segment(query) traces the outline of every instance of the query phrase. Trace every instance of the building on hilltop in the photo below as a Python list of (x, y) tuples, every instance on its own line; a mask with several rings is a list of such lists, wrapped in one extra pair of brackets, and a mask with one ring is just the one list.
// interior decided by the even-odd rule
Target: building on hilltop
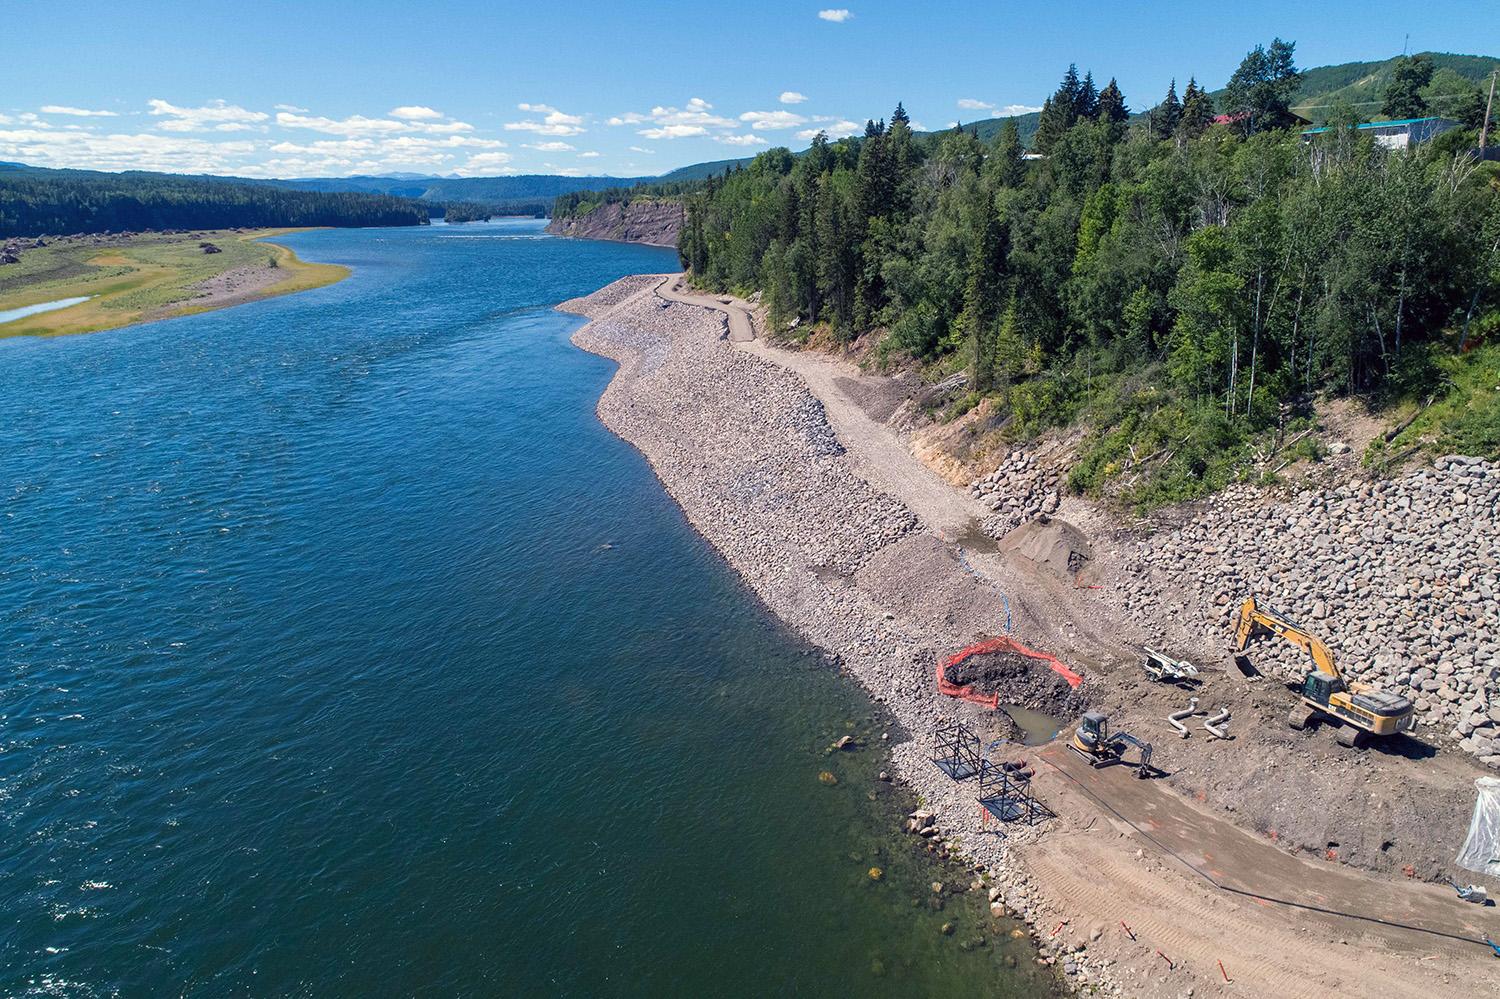
[[(1372, 122), (1356, 126), (1357, 132), (1372, 134), (1379, 145), (1392, 149), (1406, 149), (1412, 145), (1427, 141), (1444, 132), (1459, 127), (1459, 122), (1439, 117), (1419, 118)], [(1304, 142), (1310, 142), (1318, 135), (1330, 131), (1330, 125), (1305, 130), (1301, 133)]]

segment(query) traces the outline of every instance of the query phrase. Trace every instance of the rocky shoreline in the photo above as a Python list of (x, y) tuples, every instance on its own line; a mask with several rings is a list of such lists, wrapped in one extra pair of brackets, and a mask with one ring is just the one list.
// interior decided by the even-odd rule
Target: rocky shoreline
[[(603, 423), (642, 452), (696, 529), (719, 550), (774, 613), (826, 653), (890, 710), (898, 726), (891, 750), (894, 774), (916, 792), (925, 814), (920, 831), (934, 850), (956, 848), (981, 876), (996, 915), (1008, 913), (1036, 927), (1044, 918), (1033, 899), (1030, 879), (1011, 860), (999, 837), (982, 835), (971, 794), (935, 769), (926, 754), (933, 724), (952, 714), (956, 705), (933, 690), (932, 663), (967, 634), (879, 601), (886, 574), (952, 591), (955, 564), (946, 546), (920, 531), (916, 517), (896, 500), (877, 492), (848, 469), (843, 449), (827, 424), (822, 405), (794, 375), (727, 345), (723, 316), (680, 303), (663, 306), (650, 294), (659, 277), (625, 278), (596, 295), (565, 303), (559, 308), (597, 319), (574, 334), (575, 345), (618, 361), (621, 367), (596, 407)], [(1042, 960), (1083, 983), (1108, 989), (1107, 973), (1083, 954), (1084, 939), (1049, 940), (1038, 934)], [(997, 601), (988, 612), (992, 631), (1002, 627)], [(1025, 842), (1037, 832), (1022, 828), (1008, 842)]]
[[(1451, 838), (1461, 835), (1474, 774), (1447, 754), (1425, 764), (1352, 758), (1285, 729), (1285, 708), (1272, 685), (1236, 685), (1224, 651), (1224, 618), (1240, 584), (1296, 594), (1288, 610), (1337, 627), (1357, 620), (1350, 643), (1334, 645), (1352, 673), (1409, 688), (1467, 751), (1491, 757), (1493, 662), (1495, 468), (1455, 459), (1396, 484), (1358, 484), (1332, 501), (1311, 495), (1280, 505), (1261, 497), (1250, 525), (1243, 523), (1246, 498), (1231, 495), (1143, 538), (1058, 495), (1056, 477), (1013, 454), (1006, 473), (976, 484), (973, 491), (997, 515), (1045, 532), (1053, 512), (1084, 526), (1101, 549), (1083, 587), (1070, 560), (1051, 581), (1010, 575), (1002, 555), (968, 553), (854, 471), (821, 403), (798, 375), (730, 343), (724, 313), (655, 296), (661, 276), (631, 277), (558, 307), (593, 320), (574, 334), (575, 344), (621, 365), (596, 407), (602, 422), (643, 454), (692, 524), (727, 560), (768, 607), (866, 688), (891, 713), (891, 770), (920, 801), (909, 829), (933, 850), (964, 857), (988, 892), (996, 916), (1011, 915), (1029, 924), (1042, 962), (1060, 970), (1071, 987), (1097, 994), (1175, 996), (1220, 988), (1213, 968), (1157, 967), (1158, 956), (1034, 879), (1025, 860), (1035, 848), (1056, 865), (1041, 828), (1011, 827), (1005, 839), (983, 831), (972, 787), (949, 780), (930, 761), (934, 725), (964, 715), (991, 738), (1002, 716), (944, 697), (935, 690), (934, 664), (977, 637), (1005, 634), (1014, 609), (1020, 639), (1059, 656), (1089, 656), (1081, 700), (1107, 709), (1116, 722), (1153, 737), (1177, 695), (1142, 682), (1127, 649), (1149, 641), (1200, 658), (1234, 706), (1236, 731), (1256, 734), (1252, 749), (1201, 738), (1173, 745), (1173, 787), (1294, 851), (1427, 880), (1440, 877)], [(1415, 610), (1432, 626), (1432, 638), (1399, 647), (1424, 663), (1402, 673), (1374, 645)], [(1401, 571), (1380, 576), (1361, 562), (1361, 546), (1394, 542), (1410, 553)], [(1445, 583), (1459, 551), (1479, 555), (1457, 602)], [(1409, 789), (1368, 815), (1364, 789), (1376, 778)], [(1108, 862), (1119, 865), (1165, 877), (1154, 860), (1131, 848)], [(1348, 573), (1351, 582), (1317, 608), (1319, 573)], [(1263, 672), (1293, 671), (1274, 646), (1255, 648)], [(1091, 836), (1095, 820), (1076, 810), (1060, 834)], [(1452, 632), (1456, 620), (1484, 626), (1479, 639)], [(1393, 519), (1371, 508), (1388, 500), (1411, 517)], [(1303, 556), (1300, 574), (1276, 570), (1290, 556)], [(1191, 884), (1172, 889), (1213, 908)]]

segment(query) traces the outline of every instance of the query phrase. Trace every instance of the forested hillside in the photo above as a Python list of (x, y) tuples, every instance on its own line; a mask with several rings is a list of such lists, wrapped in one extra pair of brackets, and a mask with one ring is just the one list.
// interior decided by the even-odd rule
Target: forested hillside
[(26, 236), (111, 231), (329, 226), (339, 227), (421, 225), (428, 221), (429, 205), (387, 195), (342, 192), (318, 193), (207, 178), (148, 173), (107, 173), (0, 165), (0, 236)]
[(1398, 57), (1381, 61), (1349, 63), (1312, 69), (1302, 74), (1292, 107), (1311, 120), (1322, 122), (1339, 104), (1348, 104), (1369, 118), (1381, 110), (1386, 92), (1397, 73), (1415, 61), (1431, 68), (1420, 86), (1426, 90), (1433, 113), (1462, 118), (1482, 114), (1482, 89), (1496, 65), (1495, 59), (1478, 56), (1441, 53), (1419, 53), (1410, 59)]
[(324, 191), (356, 191), (387, 194), (446, 204), (462, 203), (469, 208), (482, 207), (495, 214), (545, 214), (556, 197), (573, 192), (632, 186), (652, 178), (572, 177), (553, 175), (517, 175), (496, 177), (386, 177), (306, 178), (258, 182), (289, 189)]
[[(798, 335), (821, 323), (840, 342), (873, 333), (885, 357), (910, 357), (936, 377), (962, 368), (970, 390), (947, 415), (957, 415), (987, 399), (996, 414), (990, 425), (1014, 439), (1077, 421), (1089, 431), (1071, 480), (1078, 490), (1116, 492), (1141, 505), (1201, 494), (1241, 473), (1256, 442), (1289, 434), (1319, 392), (1356, 393), (1376, 401), (1417, 393), (1440, 397), (1455, 385), (1490, 385), (1444, 431), (1475, 453), (1500, 452), (1500, 396), (1474, 366), (1500, 374), (1500, 187), (1494, 166), (1473, 160), (1474, 132), (1453, 131), (1410, 153), (1392, 153), (1350, 128), (1358, 119), (1350, 107), (1334, 110), (1334, 129), (1305, 145), (1290, 108), (1301, 88), (1291, 45), (1256, 47), (1216, 104), (1193, 80), (1136, 118), (1113, 80), (1100, 87), (1071, 68), (1041, 114), (1035, 162), (1026, 160), (1014, 123), (982, 142), (970, 130), (919, 141), (901, 108), (857, 139), (817, 143), (803, 157), (778, 148), (690, 195), (680, 253), (696, 281), (715, 289), (761, 290), (777, 329), (800, 319)], [(1231, 125), (1213, 125), (1216, 111), (1237, 116)]]

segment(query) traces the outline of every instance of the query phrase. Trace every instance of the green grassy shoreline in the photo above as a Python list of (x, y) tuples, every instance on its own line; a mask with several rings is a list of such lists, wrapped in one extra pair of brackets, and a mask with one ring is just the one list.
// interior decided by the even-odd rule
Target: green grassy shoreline
[[(248, 231), (223, 230), (168, 234), (144, 233), (121, 237), (68, 237), (31, 249), (23, 239), (19, 263), (0, 266), (0, 311), (85, 295), (90, 300), (62, 309), (33, 315), (0, 325), (0, 339), (15, 336), (55, 336), (96, 332), (216, 309), (333, 284), (349, 275), (350, 269), (341, 265), (302, 261), (291, 249), (265, 240), (303, 229), (264, 229)], [(202, 243), (212, 243), (221, 253), (204, 253)]]

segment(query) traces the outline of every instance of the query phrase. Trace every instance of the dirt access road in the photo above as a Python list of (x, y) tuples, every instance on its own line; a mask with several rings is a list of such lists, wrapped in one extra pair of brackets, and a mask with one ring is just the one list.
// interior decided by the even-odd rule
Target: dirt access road
[(1300, 860), (1205, 811), (1157, 781), (1141, 781), (1119, 766), (1095, 770), (1063, 745), (1055, 743), (1040, 752), (1036, 791), (1060, 816), (1045, 837), (1019, 850), (1024, 864), (1068, 914), (1077, 912), (1105, 933), (1093, 947), (1117, 953), (1122, 968), (1139, 969), (1141, 992), (1181, 989), (1178, 968), (1193, 970), (1228, 995), (1315, 996), (1371, 993), (1370, 983), (1379, 979), (1383, 996), (1486, 995), (1500, 983), (1500, 967), (1477, 940), (1495, 927), (1494, 910), (1458, 902), (1451, 891), (1431, 884), (1386, 882), (1342, 866)]
[[(1207, 811), (1158, 781), (1136, 781), (1118, 767), (1095, 772), (1058, 742), (1040, 753), (1037, 792), (1059, 815), (1042, 839), (1017, 850), (1024, 866), (1034, 875), (1058, 926), (1083, 935), (1091, 953), (1108, 955), (1131, 996), (1180, 996), (1192, 987), (1195, 995), (1320, 996), (1333, 991), (1384, 995), (1423, 997), (1500, 993), (1500, 964), (1479, 941), (1500, 934), (1499, 910), (1466, 905), (1438, 886), (1385, 879), (1350, 867), (1301, 859)], [(1106, 619), (1095, 619), (1059, 579), (994, 550), (974, 529), (986, 508), (943, 481), (914, 456), (893, 429), (871, 417), (849, 387), (862, 376), (852, 365), (817, 353), (781, 350), (757, 339), (748, 304), (694, 293), (680, 287), (680, 276), (664, 279), (655, 290), (663, 298), (725, 313), (731, 341), (739, 348), (799, 374), (821, 402), (858, 475), (906, 503), (935, 536), (963, 544), (969, 568), (1000, 586), (1047, 636), (1054, 651), (1088, 664), (1100, 650), (1135, 641)]]

